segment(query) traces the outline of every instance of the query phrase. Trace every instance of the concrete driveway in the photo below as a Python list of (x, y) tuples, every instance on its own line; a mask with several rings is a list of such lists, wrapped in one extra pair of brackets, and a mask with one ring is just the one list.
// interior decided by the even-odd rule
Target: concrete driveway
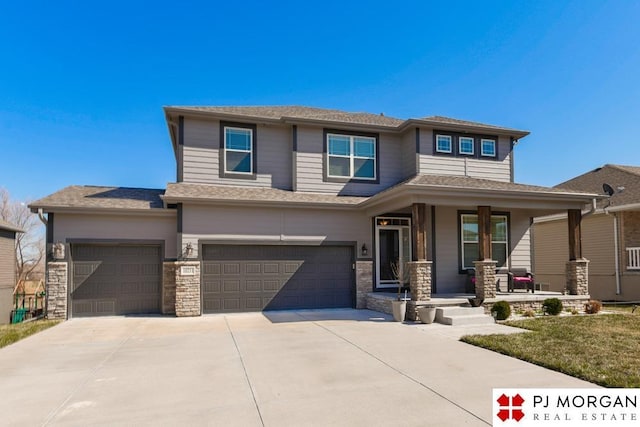
[(92, 319), (74, 319), (0, 350), (0, 411), (3, 425), (108, 425), (339, 426), (430, 426), (491, 425), (492, 387), (593, 387), (592, 384), (456, 341), (459, 334), (496, 330), (508, 332), (510, 328), (496, 325), (481, 329), (435, 325), (407, 325), (391, 322), (387, 316), (367, 310), (314, 310), (206, 316), (195, 318), (141, 317), (115, 317)]

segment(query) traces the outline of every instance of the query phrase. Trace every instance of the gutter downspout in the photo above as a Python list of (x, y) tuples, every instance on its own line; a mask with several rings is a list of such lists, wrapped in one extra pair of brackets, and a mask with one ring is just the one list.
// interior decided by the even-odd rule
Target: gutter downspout
[(607, 208), (603, 211), (608, 215), (613, 215), (613, 220), (614, 242), (614, 251), (615, 271), (616, 291), (616, 295), (621, 295), (621, 282), (619, 262), (619, 253), (618, 224), (618, 216), (616, 212), (610, 213)]
[(38, 216), (41, 222), (46, 226), (48, 225), (48, 220), (44, 217), (44, 213), (42, 208), (38, 208)]

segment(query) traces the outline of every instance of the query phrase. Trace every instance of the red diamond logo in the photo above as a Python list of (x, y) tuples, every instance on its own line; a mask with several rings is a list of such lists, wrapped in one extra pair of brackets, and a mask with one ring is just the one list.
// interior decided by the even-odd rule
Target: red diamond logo
[(500, 408), (496, 416), (504, 422), (511, 418), (517, 422), (524, 418), (524, 413), (522, 410), (522, 406), (525, 401), (519, 393), (511, 397), (511, 398), (503, 394), (496, 400)]

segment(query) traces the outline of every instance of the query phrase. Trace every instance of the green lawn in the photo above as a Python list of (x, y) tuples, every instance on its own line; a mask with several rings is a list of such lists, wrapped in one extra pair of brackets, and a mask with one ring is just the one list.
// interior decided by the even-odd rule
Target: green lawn
[(49, 320), (38, 320), (35, 321), (10, 325), (0, 325), (0, 348), (4, 347), (36, 333), (60, 323), (59, 321)]
[(635, 314), (625, 313), (558, 317), (548, 316), (531, 319), (504, 322), (505, 324), (526, 329), (532, 331), (527, 333), (507, 335), (464, 336), (462, 341), (492, 350), (607, 387), (640, 387), (640, 309)]

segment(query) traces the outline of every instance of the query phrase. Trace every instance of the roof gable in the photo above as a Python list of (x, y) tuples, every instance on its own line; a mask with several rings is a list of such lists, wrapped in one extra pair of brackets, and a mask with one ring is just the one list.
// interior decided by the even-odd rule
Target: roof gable
[[(577, 191), (594, 192), (592, 193), (604, 194), (603, 184), (608, 184), (614, 189), (615, 193), (609, 200), (611, 207), (640, 203), (640, 167), (606, 164), (602, 166), (572, 179), (556, 185), (554, 188), (559, 188)], [(607, 201), (600, 204), (606, 205)]]

